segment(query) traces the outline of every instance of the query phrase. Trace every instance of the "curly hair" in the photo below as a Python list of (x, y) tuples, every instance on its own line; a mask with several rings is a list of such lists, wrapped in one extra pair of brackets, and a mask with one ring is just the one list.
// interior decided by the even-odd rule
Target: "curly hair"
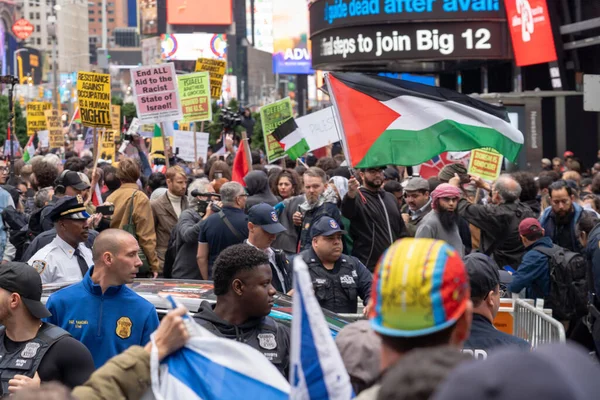
[(327, 172), (336, 168), (339, 166), (335, 159), (331, 157), (324, 157), (317, 160), (316, 167), (320, 168), (326, 172)]
[(519, 200), (523, 202), (534, 200), (537, 198), (538, 188), (536, 184), (535, 177), (532, 173), (524, 171), (520, 171), (511, 174), (514, 179), (518, 182), (521, 187), (521, 194)]
[(87, 163), (83, 160), (78, 157), (72, 157), (67, 159), (64, 165), (64, 169), (66, 169), (77, 172), (84, 172), (85, 169), (87, 165)]
[(269, 260), (266, 254), (254, 247), (246, 244), (237, 244), (229, 247), (222, 251), (217, 258), (213, 266), (214, 293), (218, 296), (227, 294), (233, 281), (239, 272), (251, 270), (261, 265), (269, 264)]
[(292, 184), (293, 192), (292, 196), (301, 194), (303, 189), (302, 184), (302, 180), (299, 175), (295, 170), (291, 169), (285, 169), (280, 171), (272, 181), (271, 190), (274, 195), (280, 196), (278, 189), (278, 184), (281, 178), (288, 178)]
[(50, 163), (43, 161), (41, 161), (34, 164), (32, 170), (37, 182), (37, 188), (53, 187), (55, 181), (58, 177), (59, 174), (56, 166)]

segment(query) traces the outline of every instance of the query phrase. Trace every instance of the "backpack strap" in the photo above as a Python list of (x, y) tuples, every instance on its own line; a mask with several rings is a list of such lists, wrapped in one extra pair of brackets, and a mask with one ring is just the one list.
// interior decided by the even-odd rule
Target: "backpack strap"
[(128, 223), (130, 226), (133, 222), (134, 203), (134, 199), (136, 194), (138, 191), (139, 190), (135, 190), (132, 195), (131, 197), (131, 201), (129, 209), (129, 214)]
[(560, 246), (555, 245), (551, 248), (540, 246), (535, 247), (533, 250), (537, 251), (544, 255), (548, 257), (552, 257), (562, 249)]
[(231, 223), (223, 211), (221, 209), (218, 214), (221, 219), (232, 233), (236, 236), (237, 239), (241, 241), (245, 240), (245, 239), (241, 234)]

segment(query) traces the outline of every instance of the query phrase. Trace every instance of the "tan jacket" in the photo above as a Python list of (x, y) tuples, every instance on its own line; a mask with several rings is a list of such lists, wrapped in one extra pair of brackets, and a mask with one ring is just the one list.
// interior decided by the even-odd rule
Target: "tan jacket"
[(123, 353), (112, 358), (103, 366), (93, 373), (89, 379), (84, 384), (73, 389), (72, 394), (75, 398), (85, 400), (111, 400), (140, 399), (150, 387), (151, 383), (150, 370), (150, 355), (141, 346), (132, 346)]
[[(156, 239), (157, 241), (156, 250), (159, 261), (159, 269), (162, 273), (167, 248), (171, 233), (178, 221), (178, 218), (166, 192), (157, 199), (151, 201), (151, 206), (154, 218), (154, 224), (156, 232)], [(181, 211), (188, 209), (188, 200), (186, 196), (183, 196), (181, 202)]]
[(133, 222), (136, 226), (136, 233), (139, 244), (147, 258), (153, 272), (159, 272), (159, 262), (156, 253), (156, 236), (152, 211), (148, 197), (139, 188), (136, 183), (125, 183), (108, 197), (107, 201), (113, 203), (115, 207), (114, 214), (111, 223), (111, 228), (121, 229), (128, 223), (129, 217), (130, 202), (134, 191), (138, 191), (134, 198)]

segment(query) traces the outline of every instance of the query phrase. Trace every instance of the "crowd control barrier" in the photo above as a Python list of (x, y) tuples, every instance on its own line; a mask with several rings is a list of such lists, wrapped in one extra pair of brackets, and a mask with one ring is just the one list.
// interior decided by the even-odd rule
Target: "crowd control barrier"
[(565, 330), (563, 324), (550, 316), (546, 310), (540, 309), (533, 306), (530, 301), (514, 298), (513, 325), (513, 335), (528, 341), (534, 347), (548, 343), (564, 343), (566, 340)]

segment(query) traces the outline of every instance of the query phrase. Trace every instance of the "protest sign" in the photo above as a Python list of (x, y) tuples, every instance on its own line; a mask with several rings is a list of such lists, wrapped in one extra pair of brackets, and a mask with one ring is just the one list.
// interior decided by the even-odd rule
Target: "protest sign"
[(225, 60), (221, 60), (204, 58), (199, 58), (196, 63), (195, 70), (197, 72), (209, 72), (210, 76), (211, 98), (216, 100), (221, 98), (222, 89), (223, 83), (223, 78), (225, 74), (226, 70), (227, 63)]
[(140, 128), (140, 123), (138, 118), (136, 117), (134, 117), (128, 128), (127, 135), (131, 136), (133, 135), (137, 135)]
[(279, 143), (272, 135), (273, 131), (284, 122), (293, 116), (293, 111), (290, 97), (286, 98), (271, 104), (263, 106), (260, 110), (261, 122), (263, 131), (264, 139), (268, 161), (270, 163), (282, 158), (285, 154), (283, 149)]
[(204, 121), (208, 121), (212, 120), (212, 111), (210, 91), (210, 80), (208, 72), (198, 72), (190, 74), (178, 76), (178, 82), (179, 92), (183, 115), (183, 122)]
[(38, 131), (37, 134), (40, 146), (40, 147), (45, 148), (49, 148), (49, 131), (47, 130), (41, 130), (43, 131)]
[(46, 120), (45, 116), (44, 111), (52, 109), (52, 104), (49, 102), (31, 102), (26, 105), (27, 119), (27, 132), (28, 136), (32, 136), (38, 131), (46, 129)]
[(471, 150), (471, 156), (469, 164), (468, 173), (472, 175), (478, 176), (487, 181), (495, 181), (499, 176), (501, 171), (503, 160), (503, 156), (498, 152), (492, 148), (484, 148), (480, 149)]
[[(173, 138), (173, 148), (178, 157), (187, 162), (195, 162), (194, 141), (194, 131), (183, 131), (177, 130)], [(204, 132), (197, 132), (196, 147), (198, 157), (202, 157), (203, 160), (207, 161), (207, 153), (209, 142), (209, 134)]]
[(181, 105), (178, 94), (177, 79), (175, 68), (173, 63), (166, 64), (140, 67), (131, 69), (131, 76), (133, 93), (135, 100), (138, 117), (141, 123), (176, 121), (182, 119)]
[(111, 82), (109, 74), (83, 72), (79, 70), (77, 80), (77, 92), (81, 121), (82, 125), (89, 127), (100, 127), (111, 128)]
[(332, 143), (338, 142), (340, 140), (333, 117), (333, 107), (329, 107), (324, 109), (299, 118), (295, 119), (298, 128), (302, 131), (311, 151), (317, 149), (324, 147)]
[(112, 130), (106, 130), (101, 134), (100, 153), (99, 159), (104, 160), (111, 163), (115, 162), (115, 141), (118, 136), (118, 131)]
[(64, 146), (64, 135), (60, 115), (57, 110), (52, 109), (44, 111), (45, 116), (46, 120), (47, 129), (49, 133), (49, 148), (58, 148)]
[(120, 131), (121, 108), (119, 105), (111, 105), (111, 128), (114, 130)]

